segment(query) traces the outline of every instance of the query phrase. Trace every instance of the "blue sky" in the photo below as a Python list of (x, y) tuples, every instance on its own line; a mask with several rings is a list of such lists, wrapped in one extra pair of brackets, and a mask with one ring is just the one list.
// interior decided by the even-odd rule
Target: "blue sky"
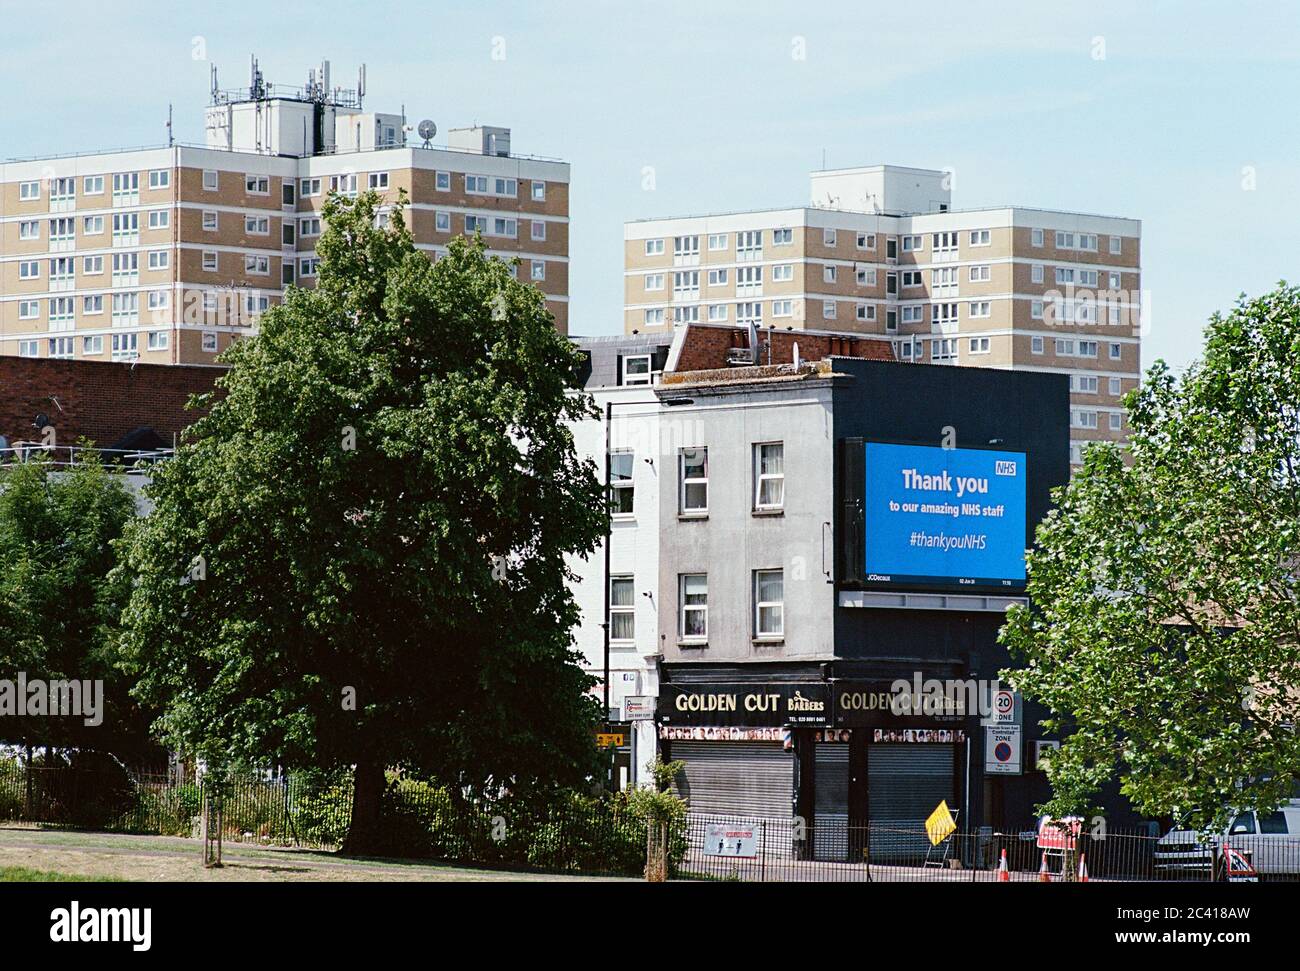
[[(1271, 3), (1094, 2), (1086, 4), (1001, 3), (721, 2), (343, 3), (321, 0), (308, 6), (216, 3), (118, 4), (67, 2), (33, 16), (31, 4), (0, 0), (0, 86), (8, 94), (0, 122), (0, 158), (162, 143), (168, 101), (174, 104), (177, 139), (200, 142), (210, 62), (218, 64), (223, 87), (246, 84), (248, 54), (256, 52), (268, 81), (297, 85), (323, 56), (331, 59), (336, 83), (350, 83), (360, 62), (368, 63), (368, 107), (436, 119), (441, 130), (474, 122), (511, 126), (515, 151), (567, 159), (572, 170), (571, 331), (590, 335), (621, 330), (622, 224), (626, 219), (803, 204), (810, 169), (880, 162), (953, 169), (956, 208), (1010, 203), (1136, 217), (1144, 222), (1144, 282), (1153, 309), (1143, 357), (1182, 365), (1197, 354), (1206, 316), (1295, 273), (1300, 155), (1293, 96), (1300, 84), (1300, 7)], [(654, 189), (642, 188), (645, 167), (654, 169)], [(198, 37), (208, 60), (194, 59)]]

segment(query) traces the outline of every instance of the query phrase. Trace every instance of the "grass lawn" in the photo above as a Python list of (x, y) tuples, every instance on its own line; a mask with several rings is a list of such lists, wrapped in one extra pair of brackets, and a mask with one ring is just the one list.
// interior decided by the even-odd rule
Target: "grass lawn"
[(0, 866), (0, 882), (120, 882), (118, 878), (103, 876), (88, 876), (41, 870), (15, 866)]

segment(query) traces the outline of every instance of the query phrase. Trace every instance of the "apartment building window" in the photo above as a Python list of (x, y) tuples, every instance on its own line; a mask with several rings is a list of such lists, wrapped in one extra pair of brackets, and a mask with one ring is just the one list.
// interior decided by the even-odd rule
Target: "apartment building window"
[(713, 304), (708, 306), (707, 315), (708, 322), (724, 322), (728, 320), (728, 309), (726, 304)]
[[(793, 316), (793, 301), (789, 299), (772, 301), (772, 309), (773, 317), (778, 318), (787, 318)], [(721, 319), (725, 319), (725, 306), (719, 305), (724, 314)]]
[(1044, 244), (1044, 231), (1040, 228), (1035, 228), (1031, 230), (1031, 245), (1035, 247), (1042, 247)]
[(75, 237), (75, 220), (71, 217), (63, 217), (50, 220), (50, 239), (51, 249), (60, 250), (74, 248), (70, 245), (59, 245), (63, 244), (71, 244)]
[(970, 338), (968, 344), (968, 350), (970, 354), (986, 354), (990, 353), (991, 343), (989, 337), (980, 337), (978, 338)]
[(651, 308), (645, 310), (643, 316), (645, 326), (659, 326), (664, 324), (665, 320), (665, 312), (663, 308)]
[(19, 195), (20, 201), (32, 201), (40, 199), (40, 185), (39, 181), (29, 181), (20, 183), (19, 188)]
[(984, 229), (980, 230), (971, 231), (969, 235), (969, 244), (972, 246), (987, 246), (991, 244), (991, 237), (990, 230)]
[(1042, 336), (1033, 336), (1031, 339), (1031, 353), (1036, 354), (1040, 354), (1044, 353), (1044, 340)]
[(610, 511), (612, 515), (631, 515), (635, 512), (633, 475), (634, 455), (632, 451), (615, 451), (610, 453), (610, 477), (609, 481), (610, 499)]
[(1039, 320), (1043, 319), (1044, 313), (1044, 303), (1040, 300), (1033, 300), (1031, 303), (1031, 318), (1034, 319)]
[(531, 220), (531, 239), (538, 241), (544, 241), (547, 237), (547, 225), (545, 221), (539, 220)]
[(201, 262), (202, 270), (206, 272), (216, 272), (218, 269), (218, 261), (219, 257), (217, 251), (203, 251), (201, 257)]
[(936, 361), (949, 361), (957, 359), (957, 338), (937, 338), (931, 340), (931, 360)]
[(49, 300), (49, 313), (50, 329), (55, 331), (72, 329), (72, 323), (74, 319), (75, 310), (74, 297), (56, 297)]
[(216, 332), (204, 331), (201, 337), (201, 351), (208, 353), (215, 353), (217, 350), (218, 341)]
[[(661, 273), (653, 273), (644, 275), (643, 280), (644, 290), (648, 292), (661, 291), (664, 289), (664, 275)], [(713, 273), (717, 271), (710, 271), (710, 284), (713, 285)]]
[(958, 245), (958, 233), (955, 231), (947, 231), (932, 234), (932, 251), (936, 253), (947, 253), (956, 252)]
[(1121, 378), (1112, 376), (1108, 380), (1108, 384), (1109, 394), (1112, 396), (1120, 396), (1122, 393), (1122, 389)]
[(464, 220), (464, 229), (465, 233), (470, 234), (477, 232), (484, 233), (487, 231), (487, 218), (482, 216), (465, 215)]
[(1116, 411), (1109, 414), (1109, 427), (1111, 431), (1117, 432), (1122, 430), (1122, 415)]
[(1109, 288), (1113, 290), (1119, 289), (1121, 286), (1121, 273), (1114, 271), (1108, 273)]
[(148, 253), (148, 269), (153, 271), (170, 269), (170, 252), (167, 250), (155, 250)]
[(123, 326), (138, 323), (139, 303), (139, 293), (113, 293), (111, 303), (112, 310), (111, 312), (113, 326)]
[(1110, 359), (1115, 360), (1121, 359), (1122, 353), (1122, 344), (1113, 342), (1109, 344), (1109, 355)]
[(518, 184), (516, 179), (512, 178), (503, 178), (499, 177), (494, 179), (493, 184), (493, 191), (495, 195), (514, 197), (518, 197)]
[(683, 641), (705, 641), (708, 635), (708, 593), (707, 574), (681, 574), (679, 580), (679, 635)]
[(699, 253), (699, 235), (690, 235), (688, 236), (679, 236), (674, 238), (674, 256), (679, 258), (686, 257), (698, 257)]
[(715, 252), (720, 251), (725, 251), (728, 247), (728, 236), (725, 234), (710, 234), (708, 237), (708, 249)]
[(1078, 239), (1078, 248), (1083, 251), (1094, 252), (1098, 251), (1098, 238), (1097, 234), (1079, 234)]
[(1077, 409), (1072, 412), (1075, 427), (1087, 429), (1096, 429), (1098, 426), (1098, 413), (1094, 410), (1089, 410)]
[(19, 263), (19, 280), (39, 279), (40, 275), (40, 265), (39, 261), (23, 261)]
[(217, 191), (219, 187), (219, 173), (215, 170), (203, 170), (202, 175), (202, 189), (205, 191)]
[(875, 234), (869, 233), (857, 233), (856, 238), (856, 247), (860, 250), (872, 250), (876, 249), (876, 238)]
[(611, 576), (610, 581), (610, 641), (626, 642), (635, 640), (635, 601), (634, 578), (630, 576)]
[(1055, 343), (1055, 353), (1059, 356), (1074, 356), (1075, 350), (1075, 342), (1071, 339), (1056, 338)]
[(270, 189), (269, 176), (248, 174), (245, 177), (245, 192), (248, 194), (265, 196), (270, 194)]
[(762, 259), (762, 232), (758, 230), (737, 232), (736, 237), (736, 257), (738, 261), (756, 261)]
[(923, 236), (919, 235), (906, 235), (902, 237), (902, 248), (903, 252), (913, 252), (923, 250)]
[(747, 266), (737, 268), (737, 296), (762, 296), (762, 268), (758, 266)]
[(535, 180), (531, 182), (531, 199), (535, 202), (544, 202), (546, 199), (546, 182)]
[(313, 278), (318, 275), (319, 259), (314, 257), (300, 259), (298, 271), (300, 278)]
[(113, 245), (118, 246), (133, 245), (138, 242), (139, 228), (139, 213), (135, 212), (113, 214), (113, 226), (112, 231)]
[(837, 267), (833, 265), (823, 265), (823, 279), (825, 283), (835, 283), (837, 279)]
[(387, 190), (389, 187), (389, 172), (373, 172), (368, 174), (368, 187), (372, 190)]
[(699, 270), (677, 272), (673, 273), (673, 290), (675, 299), (690, 298), (699, 298)]
[(18, 319), (23, 320), (37, 319), (40, 316), (39, 301), (35, 300), (25, 300), (19, 301), (18, 308)]
[(88, 256), (83, 258), (83, 275), (101, 275), (104, 271), (104, 258), (101, 254), (94, 256)]
[(823, 242), (826, 247), (834, 247), (837, 242), (837, 230), (828, 228), (823, 229)]
[(269, 235), (269, 218), (264, 216), (249, 215), (245, 215), (245, 233), (251, 235)]
[(299, 181), (299, 194), (300, 198), (316, 197), (321, 195), (322, 187), (322, 180), (319, 178), (304, 178)]
[(87, 336), (82, 338), (82, 355), (95, 355), (102, 354), (104, 349), (104, 341), (102, 335)]
[(328, 177), (330, 191), (349, 197), (356, 197), (358, 188), (358, 176), (354, 173)]
[(743, 326), (752, 323), (760, 327), (762, 323), (762, 301), (740, 302), (736, 305), (737, 311), (737, 324)]
[(791, 245), (793, 242), (793, 231), (791, 228), (773, 229), (773, 245), (778, 246)]
[(1099, 283), (1098, 271), (1087, 269), (1080, 269), (1078, 275), (1078, 281), (1082, 286), (1095, 288)]
[(531, 280), (536, 281), (544, 281), (546, 273), (546, 265), (544, 261), (534, 259), (531, 263)]
[(700, 319), (700, 308), (697, 304), (690, 306), (682, 306), (673, 308), (673, 318), (675, 323), (698, 323)]
[(451, 187), (451, 173), (446, 171), (437, 171), (435, 174), (435, 189), (438, 191), (450, 191)]
[(40, 223), (37, 221), (27, 221), (19, 223), (19, 240), (36, 240), (40, 238)]
[(833, 320), (837, 319), (837, 303), (833, 300), (822, 300), (823, 320)]
[(876, 318), (876, 306), (873, 304), (859, 302), (856, 306), (856, 316), (859, 321), (874, 321)]
[(1112, 255), (1120, 255), (1122, 252), (1122, 237), (1112, 235), (1109, 238), (1109, 253)]
[(754, 629), (756, 638), (783, 637), (783, 570), (755, 570), (754, 577), (754, 598), (755, 608)]
[(100, 195), (104, 193), (105, 183), (104, 176), (100, 175), (96, 176), (87, 176), (83, 178), (83, 195)]
[(1086, 357), (1097, 357), (1098, 351), (1098, 342), (1094, 340), (1080, 340), (1078, 344), (1078, 350), (1079, 356)]
[(902, 288), (914, 288), (921, 287), (923, 283), (922, 275), (922, 271), (917, 270), (902, 271)]
[(283, 260), (281, 264), (281, 286), (286, 287), (295, 284), (295, 266), (293, 260)]
[(83, 315), (102, 315), (103, 311), (103, 294), (84, 295), (82, 302), (83, 307), (82, 311)]
[(902, 322), (905, 324), (919, 324), (924, 322), (924, 305), (909, 305), (901, 308), (902, 312)]
[(972, 318), (987, 318), (991, 316), (991, 301), (976, 301), (969, 304), (969, 316)]
[(39, 357), (39, 342), (36, 340), (23, 340), (19, 342), (19, 356), (26, 357), (34, 358)]
[(755, 491), (754, 505), (756, 510), (766, 511), (783, 509), (784, 495), (784, 476), (783, 443), (759, 443), (754, 446)]
[(987, 265), (974, 265), (969, 268), (969, 282), (991, 282), (991, 266)]
[(150, 230), (166, 229), (170, 227), (170, 210), (150, 210), (147, 215), (147, 225)]
[(263, 255), (249, 254), (244, 255), (244, 270), (246, 274), (257, 275), (269, 275), (270, 269), (269, 257)]
[(697, 514), (706, 513), (708, 509), (708, 451), (706, 447), (684, 448), (679, 452), (680, 483), (680, 511), (684, 514)]
[(649, 239), (645, 240), (644, 249), (646, 256), (654, 256), (663, 255), (665, 251), (665, 242), (663, 238), (657, 239)]
[(165, 189), (170, 187), (170, 170), (153, 170), (148, 173), (148, 185), (151, 190)]
[(954, 296), (958, 294), (959, 288), (959, 267), (949, 266), (947, 267), (937, 267), (931, 270), (931, 282), (933, 290), (932, 296)]
[(138, 334), (131, 333), (129, 334), (112, 334), (112, 358), (124, 358), (138, 356)]
[(48, 343), (49, 357), (54, 358), (69, 359), (74, 357), (74, 338), (70, 337), (49, 338)]
[(435, 213), (435, 230), (438, 232), (449, 233), (451, 230), (451, 214), (444, 211), (439, 211)]
[(856, 270), (856, 281), (859, 286), (875, 286), (877, 282), (877, 270), (873, 267), (863, 267), (859, 266)]
[(726, 268), (719, 269), (709, 269), (707, 281), (710, 287), (724, 286), (728, 284), (729, 274)]
[(513, 238), (517, 237), (517, 221), (515, 218), (501, 217), (493, 217), (491, 235), (502, 237)]
[(773, 282), (788, 282), (793, 281), (794, 275), (794, 264), (779, 264), (772, 266), (771, 273)]
[(1071, 375), (1071, 390), (1077, 393), (1088, 394), (1096, 394), (1098, 391), (1098, 378), (1094, 375)]
[(958, 304), (954, 303), (937, 303), (932, 305), (931, 318), (932, 324), (939, 325), (945, 325), (956, 324), (958, 321)]
[(321, 230), (321, 220), (316, 217), (299, 219), (299, 231), (301, 236), (308, 237), (320, 236)]
[(896, 332), (898, 325), (898, 317), (897, 310), (892, 308), (887, 308), (886, 315), (885, 328), (887, 332)]
[(204, 210), (201, 216), (201, 225), (203, 231), (212, 232), (218, 231), (219, 227), (219, 213), (215, 211)]
[(486, 194), (488, 191), (488, 177), (479, 175), (466, 174), (464, 178), (465, 192), (475, 194)]
[(631, 355), (622, 358), (622, 385), (650, 385), (653, 379), (651, 354)]
[(924, 358), (924, 343), (918, 338), (907, 338), (898, 343), (899, 358), (904, 361), (919, 362)]
[(1044, 266), (1041, 264), (1033, 264), (1031, 267), (1031, 281), (1035, 284), (1042, 284), (1044, 279)]
[(169, 343), (169, 334), (165, 331), (150, 331), (147, 336), (147, 349), (151, 351), (166, 350)]
[(165, 290), (154, 290), (148, 292), (147, 303), (148, 310), (153, 311), (167, 310), (170, 306), (170, 293)]

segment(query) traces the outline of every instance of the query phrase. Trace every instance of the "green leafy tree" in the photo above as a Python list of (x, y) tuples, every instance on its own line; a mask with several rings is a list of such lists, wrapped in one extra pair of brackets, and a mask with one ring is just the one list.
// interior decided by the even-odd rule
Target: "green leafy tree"
[(595, 766), (591, 730), (598, 712), (571, 641), (578, 612), (567, 586), (566, 554), (588, 554), (603, 536), (605, 509), (593, 462), (577, 458), (569, 423), (595, 415), (589, 398), (574, 393), (578, 354), (556, 330), (539, 291), (514, 279), (508, 264), (487, 256), (481, 241), (454, 240), (436, 264), (416, 248), (399, 204), (385, 229), (375, 228), (378, 199), (369, 192), (354, 201), (332, 195), (325, 204), (318, 288), (289, 290), (283, 304), (262, 316), (259, 334), (232, 347), (210, 413), (193, 425), (175, 460), (159, 471), (149, 492), (157, 511), (130, 531), (126, 563), (135, 587), (126, 615), (127, 649), (142, 695), (166, 707), (159, 726), (167, 736), (213, 764), (237, 762), (331, 769), (355, 766), (353, 814), (345, 851), (365, 853), (383, 845), (379, 816), (387, 766), (438, 779), (456, 792), (529, 791), (584, 781)]
[(1221, 822), (1228, 806), (1271, 810), (1290, 795), (1300, 769), (1300, 737), (1295, 728), (1300, 687), (1300, 603), (1297, 599), (1297, 568), (1300, 564), (1300, 290), (1285, 285), (1255, 300), (1242, 299), (1227, 316), (1215, 314), (1205, 331), (1205, 356), (1178, 377), (1159, 361), (1126, 400), (1131, 428), (1129, 453), (1114, 445), (1093, 446), (1037, 533), (1037, 548), (1030, 554), (1028, 588), (1033, 608), (1011, 610), (1001, 636), (1023, 667), (1003, 676), (1060, 716), (1045, 724), (1070, 734), (1049, 765), (1054, 799), (1043, 809), (1058, 816), (1083, 810), (1102, 783), (1117, 776), (1134, 805), (1151, 816), (1185, 817), (1192, 826)]
[(102, 681), (104, 691), (100, 725), (86, 725), (84, 716), (0, 718), (0, 740), (35, 746), (90, 748), (125, 753), (147, 747), (146, 723), (127, 693), (128, 685), (116, 667), (115, 625), (125, 600), (125, 590), (108, 579), (116, 560), (112, 544), (135, 514), (135, 500), (118, 476), (107, 471), (93, 451), (84, 450), (72, 466), (58, 467), (41, 454), (29, 461), (0, 468), (0, 679), (14, 681), (20, 673), (42, 681)]

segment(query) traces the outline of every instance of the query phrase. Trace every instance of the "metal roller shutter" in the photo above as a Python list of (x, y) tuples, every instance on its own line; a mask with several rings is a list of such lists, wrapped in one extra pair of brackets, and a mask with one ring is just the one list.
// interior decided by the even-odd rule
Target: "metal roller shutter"
[(953, 781), (955, 746), (951, 744), (873, 744), (868, 746), (868, 773), (871, 861), (883, 863), (909, 863), (924, 860), (929, 843), (924, 831), (924, 823), (942, 799), (954, 804)]
[(848, 856), (848, 807), (850, 752), (848, 744), (821, 742), (814, 749), (815, 777), (813, 837), (814, 855), (817, 860), (846, 861)]
[(794, 780), (794, 756), (778, 742), (693, 742), (672, 742), (671, 759), (684, 761), (687, 767), (677, 783), (679, 795), (687, 800), (690, 812), (695, 815), (791, 818)]

